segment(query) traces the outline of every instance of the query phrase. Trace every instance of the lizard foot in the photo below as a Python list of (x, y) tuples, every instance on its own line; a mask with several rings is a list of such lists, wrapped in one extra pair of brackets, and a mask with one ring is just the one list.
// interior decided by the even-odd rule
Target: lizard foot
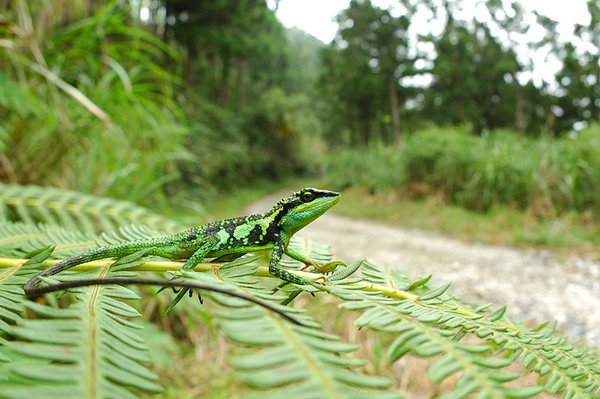
[(347, 267), (347, 265), (344, 261), (338, 260), (334, 260), (321, 265), (320, 265), (316, 263), (307, 265), (302, 269), (303, 271), (309, 268), (309, 267), (313, 267), (314, 268), (313, 272), (320, 273), (322, 274), (334, 272), (336, 270), (337, 266)]

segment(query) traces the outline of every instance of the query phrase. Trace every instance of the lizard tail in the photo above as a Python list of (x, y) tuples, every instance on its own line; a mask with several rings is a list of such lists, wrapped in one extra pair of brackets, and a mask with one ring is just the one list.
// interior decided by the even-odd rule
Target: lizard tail
[(135, 242), (126, 242), (124, 243), (98, 248), (81, 254), (64, 260), (50, 267), (39, 272), (28, 281), (23, 288), (26, 295), (30, 298), (34, 298), (40, 296), (37, 291), (40, 291), (39, 283), (41, 282), (42, 278), (52, 276), (78, 265), (93, 261), (132, 254), (141, 249)]

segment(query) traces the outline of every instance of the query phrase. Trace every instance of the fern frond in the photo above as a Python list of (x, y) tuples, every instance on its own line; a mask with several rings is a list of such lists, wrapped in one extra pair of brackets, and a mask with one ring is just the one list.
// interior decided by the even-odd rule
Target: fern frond
[[(392, 336), (386, 357), (391, 365), (406, 354), (431, 359), (428, 376), (434, 383), (450, 387), (440, 398), (529, 398), (543, 391), (569, 398), (588, 399), (600, 395), (600, 358), (594, 351), (582, 349), (555, 335), (551, 324), (531, 329), (514, 322), (505, 315), (505, 308), (471, 307), (448, 294), (448, 286), (430, 287), (428, 277), (415, 281), (387, 268), (364, 261), (333, 272), (325, 291), (344, 300), (343, 307), (362, 312), (355, 324)], [(23, 259), (0, 259), (0, 302), (0, 380), (0, 397), (18, 397), (24, 393), (23, 386), (29, 384), (28, 394), (43, 392), (43, 398), (90, 391), (92, 384), (106, 396), (133, 397), (139, 392), (158, 390), (155, 378), (145, 366), (143, 346), (136, 334), (136, 326), (128, 319), (138, 314), (119, 299), (133, 299), (132, 292), (118, 286), (75, 290), (79, 300), (68, 308), (61, 309), (24, 302), (20, 287), (41, 263), (40, 257), (27, 267), (20, 267)], [(228, 263), (202, 263), (192, 272), (175, 273), (185, 279), (242, 293), (274, 304), (310, 326), (301, 327), (290, 324), (275, 314), (240, 300), (209, 292), (202, 293), (222, 306), (201, 309), (217, 322), (217, 329), (242, 348), (230, 354), (231, 363), (248, 386), (259, 388), (261, 397), (344, 397), (399, 397), (389, 389), (390, 381), (364, 374), (360, 368), (365, 363), (352, 357), (355, 347), (324, 331), (321, 325), (299, 310), (281, 305), (301, 291), (318, 292), (318, 288), (290, 286), (276, 293), (271, 290), (278, 280), (256, 278), (270, 275), (260, 255), (251, 254)], [(105, 244), (157, 235), (156, 231), (146, 226), (130, 226), (99, 238), (92, 234), (74, 233), (57, 226), (33, 226), (4, 222), (0, 226), (0, 251), (24, 251), (42, 243), (55, 243), (63, 252), (59, 257), (84, 245)], [(295, 238), (290, 245), (307, 257), (323, 263), (331, 259), (330, 247)], [(149, 271), (179, 270), (182, 262), (150, 261), (120, 265), (119, 269), (132, 266)], [(96, 358), (97, 374), (85, 374), (93, 363), (89, 355), (90, 330), (98, 337), (95, 352), (107, 357)], [(538, 377), (534, 387), (524, 383), (511, 365), (521, 363), (528, 373)], [(23, 320), (24, 304), (39, 317), (35, 320)], [(59, 275), (65, 279), (81, 279), (81, 271)], [(96, 261), (83, 268), (101, 267), (104, 274), (107, 262)], [(284, 258), (285, 267), (298, 268), (304, 265)], [(45, 374), (51, 366), (60, 371), (60, 375)], [(91, 329), (90, 309), (94, 309), (95, 329)], [(317, 274), (294, 271), (306, 277), (315, 278)], [(6, 342), (3, 335), (20, 340)], [(351, 276), (360, 268), (363, 276)], [(37, 387), (51, 386), (46, 392)], [(117, 276), (124, 271), (110, 271)], [(115, 358), (120, 365), (111, 364)]]
[(74, 255), (88, 249), (95, 247), (98, 238), (94, 233), (86, 232), (72, 231), (56, 225), (31, 225), (18, 222), (14, 223), (5, 221), (0, 221), (0, 257), (19, 257), (26, 253), (31, 252), (43, 246), (52, 245), (55, 247), (54, 254), (59, 257), (66, 257)]
[[(33, 252), (29, 254), (29, 260), (23, 263), (7, 269), (0, 269), (0, 340), (4, 334), (9, 334), (16, 323), (20, 322), (25, 311), (23, 305), (25, 300), (24, 295), (23, 286), (37, 271), (37, 267), (47, 259), (51, 255), (53, 248), (47, 247), (37, 252)], [(4, 357), (0, 352), (0, 358)], [(0, 346), (2, 346), (2, 341), (0, 341)]]
[(131, 225), (121, 226), (117, 229), (105, 232), (100, 235), (97, 241), (98, 245), (102, 246), (107, 245), (112, 245), (121, 242), (142, 239), (146, 239), (152, 237), (156, 237), (164, 234), (164, 232), (152, 228), (146, 225), (130, 224)]
[(268, 398), (280, 398), (284, 397), (305, 398), (399, 398), (401, 394), (388, 390), (392, 383), (385, 378), (363, 374), (353, 369), (365, 365), (364, 361), (354, 358), (350, 354), (359, 348), (355, 345), (341, 342), (338, 336), (324, 332), (321, 326), (305, 316), (303, 322), (312, 322), (312, 328), (292, 326), (258, 309), (235, 309), (224, 313), (220, 325), (222, 331), (230, 340), (245, 347), (251, 347), (255, 350), (233, 357), (232, 364), (240, 373), (240, 379), (251, 387), (270, 391), (260, 393), (255, 397)]
[(121, 225), (136, 224), (142, 224), (164, 232), (171, 232), (183, 229), (182, 225), (170, 219), (153, 213), (130, 202), (118, 200), (72, 191), (55, 188), (30, 185), (25, 186), (0, 183), (0, 220), (21, 221), (27, 224), (45, 223), (63, 226), (70, 230), (77, 230), (91, 232), (114, 230)]
[[(366, 282), (398, 290), (398, 285), (415, 290), (418, 294), (414, 293), (401, 300), (375, 292), (366, 292), (343, 281), (331, 290), (335, 295), (354, 300), (341, 305), (350, 309), (364, 311), (356, 321), (357, 326), (395, 334), (396, 338), (389, 348), (387, 357), (390, 364), (409, 353), (419, 357), (443, 356), (429, 368), (428, 375), (433, 382), (440, 383), (457, 373), (462, 373), (453, 390), (439, 397), (446, 398), (460, 398), (476, 392), (480, 397), (499, 398), (523, 398), (536, 396), (543, 389), (551, 393), (561, 393), (567, 398), (588, 398), (599, 393), (600, 363), (594, 356), (586, 356), (563, 339), (544, 332), (530, 330), (511, 321), (503, 315), (504, 309), (494, 311), (486, 310), (477, 312), (466, 309), (443, 292), (448, 288), (430, 289), (421, 284), (408, 284), (407, 279), (386, 268), (365, 262), (364, 277)], [(544, 387), (528, 386), (521, 387), (507, 386), (507, 382), (516, 380), (520, 375), (506, 369), (515, 361), (524, 364), (528, 370), (548, 380)], [(468, 343), (461, 342), (466, 335), (470, 337)]]
[[(229, 297), (206, 293), (222, 305), (227, 307), (227, 311), (215, 311), (213, 315), (219, 322), (219, 328), (228, 339), (245, 348), (244, 353), (232, 356), (231, 363), (240, 373), (240, 380), (249, 386), (262, 390), (255, 396), (262, 398), (280, 398), (284, 397), (305, 398), (398, 398), (402, 395), (390, 389), (391, 382), (383, 377), (367, 375), (354, 369), (365, 365), (364, 361), (352, 357), (351, 353), (357, 349), (356, 345), (341, 342), (338, 336), (326, 333), (320, 325), (307, 315), (294, 315), (307, 326), (297, 326), (286, 322), (273, 313)], [(275, 303), (281, 302), (285, 296), (261, 285), (251, 276), (259, 265), (253, 261), (259, 258), (254, 256), (236, 260), (210, 272), (187, 272), (183, 274), (187, 280), (215, 285), (234, 287), (242, 293)], [(279, 305), (288, 312), (295, 310)]]
[[(10, 334), (20, 340), (11, 342), (9, 355), (14, 353), (13, 360), (8, 366), (10, 372), (6, 381), (0, 387), (0, 398), (16, 398), (37, 396), (47, 398), (79, 398), (83, 397), (106, 398), (137, 398), (139, 392), (160, 392), (161, 388), (156, 382), (158, 378), (149, 368), (150, 358), (146, 345), (136, 332), (143, 327), (129, 319), (140, 316), (137, 311), (122, 300), (138, 299), (137, 295), (131, 290), (117, 286), (96, 287), (73, 289), (77, 300), (67, 308), (56, 308), (27, 301), (27, 308), (37, 315), (37, 319), (22, 320), (17, 327), (12, 328)], [(132, 272), (113, 272), (103, 268), (98, 275), (96, 271), (93, 276), (132, 277)], [(80, 273), (66, 273), (62, 278), (67, 280), (81, 277)]]
[[(330, 245), (316, 242), (308, 239), (300, 235), (293, 235), (289, 243), (289, 247), (302, 254), (306, 257), (320, 263), (325, 263), (331, 260), (333, 256)], [(291, 269), (301, 269), (305, 267), (303, 263), (288, 257), (284, 256), (281, 262), (282, 266)]]

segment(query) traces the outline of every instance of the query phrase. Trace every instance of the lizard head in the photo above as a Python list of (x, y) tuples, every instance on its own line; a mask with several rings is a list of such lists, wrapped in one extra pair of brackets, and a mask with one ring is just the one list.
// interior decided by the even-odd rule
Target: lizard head
[(340, 193), (336, 192), (312, 188), (306, 188), (294, 193), (289, 197), (282, 200), (275, 206), (274, 211), (279, 211), (282, 215), (279, 222), (279, 226), (287, 233), (291, 235), (315, 220), (338, 202), (340, 197)]

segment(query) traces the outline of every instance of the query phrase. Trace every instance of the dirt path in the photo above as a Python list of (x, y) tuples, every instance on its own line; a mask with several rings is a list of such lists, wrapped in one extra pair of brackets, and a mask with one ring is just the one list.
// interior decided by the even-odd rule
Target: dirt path
[[(397, 269), (411, 278), (415, 278), (433, 274), (435, 283), (452, 282), (451, 291), (465, 300), (480, 304), (507, 305), (509, 315), (520, 321), (532, 321), (557, 320), (560, 332), (577, 339), (583, 339), (600, 348), (600, 264), (575, 258), (560, 262), (546, 251), (517, 249), (506, 247), (467, 243), (430, 232), (395, 227), (375, 222), (326, 214), (302, 230), (301, 234), (310, 239), (331, 244), (335, 257), (351, 262), (359, 259), (368, 254), (371, 261)], [(278, 193), (263, 199), (246, 209), (250, 213), (265, 211), (282, 196)]]

